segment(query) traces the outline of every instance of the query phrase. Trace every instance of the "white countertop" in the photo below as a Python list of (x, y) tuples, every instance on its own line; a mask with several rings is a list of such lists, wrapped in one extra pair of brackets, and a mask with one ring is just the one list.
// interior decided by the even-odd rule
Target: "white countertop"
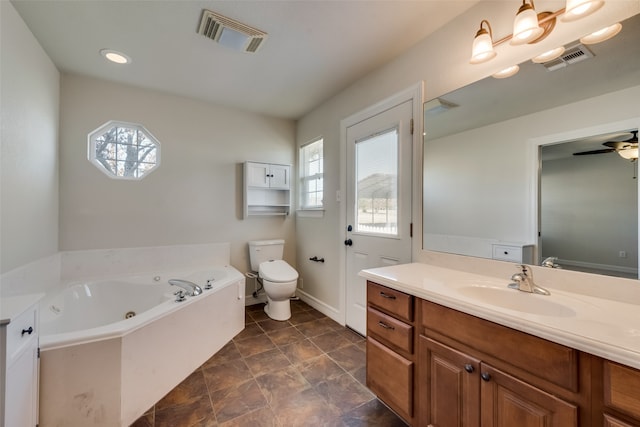
[(41, 293), (39, 294), (30, 294), (7, 297), (3, 297), (0, 302), (0, 325), (4, 325), (9, 323), (18, 316), (30, 307), (39, 302), (39, 300), (45, 295)]
[(393, 266), (362, 270), (359, 275), (369, 280), (438, 304), (598, 356), (640, 369), (640, 301), (629, 300), (628, 302), (565, 291), (546, 286), (551, 293), (550, 297), (508, 289), (509, 278), (499, 278), (470, 273), (419, 263), (412, 263)]

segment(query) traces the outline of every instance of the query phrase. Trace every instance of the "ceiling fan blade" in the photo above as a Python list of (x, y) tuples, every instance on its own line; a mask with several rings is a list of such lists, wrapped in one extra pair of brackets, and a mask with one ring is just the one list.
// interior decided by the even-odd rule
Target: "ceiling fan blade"
[(617, 151), (613, 148), (609, 148), (607, 149), (592, 150), (588, 151), (580, 152), (573, 153), (574, 156), (584, 155), (601, 154), (613, 152)]

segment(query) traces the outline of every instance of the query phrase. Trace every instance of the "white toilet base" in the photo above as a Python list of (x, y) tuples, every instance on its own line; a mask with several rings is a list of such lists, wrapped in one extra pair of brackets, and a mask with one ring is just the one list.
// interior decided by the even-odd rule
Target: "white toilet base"
[(290, 301), (289, 299), (278, 301), (274, 301), (267, 296), (268, 301), (264, 308), (265, 313), (273, 320), (284, 321), (288, 320), (291, 316)]

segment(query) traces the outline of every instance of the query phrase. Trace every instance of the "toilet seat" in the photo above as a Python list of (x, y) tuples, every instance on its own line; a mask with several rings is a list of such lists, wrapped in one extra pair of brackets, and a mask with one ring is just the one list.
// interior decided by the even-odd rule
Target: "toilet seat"
[(282, 260), (274, 260), (272, 261), (262, 262), (259, 266), (259, 276), (264, 279), (271, 282), (290, 282), (298, 279), (298, 272), (289, 265), (289, 264)]

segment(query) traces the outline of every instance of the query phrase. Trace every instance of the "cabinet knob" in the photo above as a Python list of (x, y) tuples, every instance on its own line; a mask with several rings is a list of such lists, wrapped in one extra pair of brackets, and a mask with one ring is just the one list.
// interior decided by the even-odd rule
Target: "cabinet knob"
[(345, 245), (348, 246), (352, 246), (353, 243), (351, 239), (346, 239), (344, 242)]
[(490, 381), (491, 377), (491, 375), (489, 373), (485, 372), (484, 371), (481, 375), (482, 380), (486, 381)]
[(33, 327), (30, 326), (28, 329), (23, 329), (21, 333), (21, 336), (24, 336), (26, 334), (30, 335), (34, 332)]
[(466, 364), (464, 367), (465, 371), (469, 373), (473, 373), (474, 371), (474, 367), (470, 364)]

